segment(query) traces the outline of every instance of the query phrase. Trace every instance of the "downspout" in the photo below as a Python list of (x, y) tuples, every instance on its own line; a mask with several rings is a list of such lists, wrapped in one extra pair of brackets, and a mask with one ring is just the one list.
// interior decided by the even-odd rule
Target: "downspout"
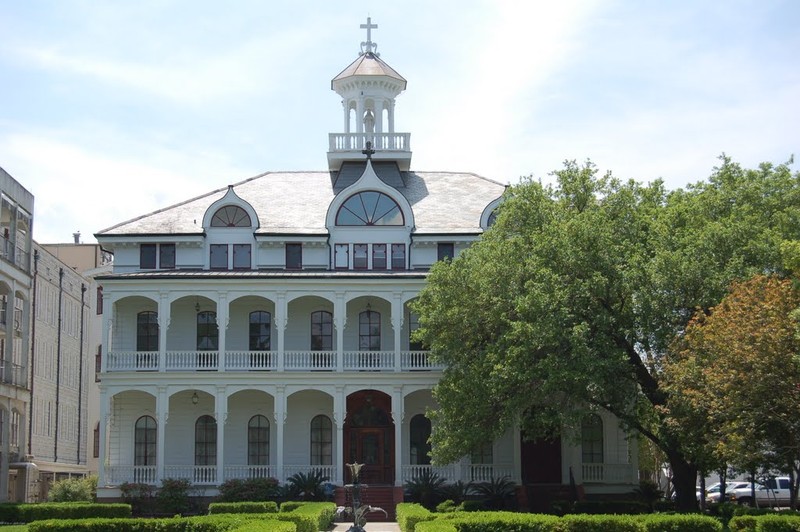
[[(35, 248), (33, 257), (34, 261), (33, 271), (31, 312), (32, 316), (30, 330), (31, 334), (30, 359), (30, 374), (29, 389), (30, 393), (28, 423), (28, 455), (32, 455), (32, 441), (34, 404), (33, 406), (34, 390), (35, 358), (35, 353), (36, 337), (35, 333), (36, 329), (36, 305), (39, 251)], [(6, 312), (8, 316), (8, 310)]]
[(63, 268), (59, 268), (59, 285), (58, 308), (58, 318), (57, 325), (58, 329), (57, 336), (56, 392), (55, 408), (54, 457), (54, 461), (58, 462), (59, 417), (60, 397), (61, 366), (62, 350), (62, 331), (63, 309), (63, 280), (64, 272)]
[(86, 439), (82, 438), (82, 423), (83, 389), (83, 376), (84, 354), (84, 330), (85, 324), (84, 320), (85, 314), (85, 295), (87, 288), (83, 282), (81, 285), (81, 301), (80, 324), (79, 366), (78, 401), (78, 408), (77, 431), (79, 444), (77, 446), (76, 463), (81, 465), (81, 448), (80, 441), (87, 441), (87, 460), (88, 458), (88, 432)]

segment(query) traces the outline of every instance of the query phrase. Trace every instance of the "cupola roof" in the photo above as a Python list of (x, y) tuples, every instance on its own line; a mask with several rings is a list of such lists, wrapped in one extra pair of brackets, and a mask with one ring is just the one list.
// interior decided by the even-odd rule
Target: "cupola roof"
[(332, 87), (338, 81), (342, 81), (348, 78), (358, 76), (385, 76), (395, 79), (401, 83), (401, 90), (405, 90), (407, 81), (390, 66), (373, 52), (367, 52), (361, 55), (332, 80)]

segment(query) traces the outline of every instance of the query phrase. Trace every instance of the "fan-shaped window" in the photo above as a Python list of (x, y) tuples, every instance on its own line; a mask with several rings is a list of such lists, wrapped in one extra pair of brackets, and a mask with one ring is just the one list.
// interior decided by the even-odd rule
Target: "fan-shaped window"
[(385, 194), (375, 191), (365, 191), (353, 195), (342, 204), (336, 216), (336, 225), (347, 226), (371, 226), (375, 225), (394, 226), (400, 226), (404, 224), (403, 214), (398, 204), (390, 197)]
[(250, 217), (245, 210), (238, 206), (230, 205), (221, 208), (215, 212), (211, 220), (211, 227), (251, 227), (251, 222)]

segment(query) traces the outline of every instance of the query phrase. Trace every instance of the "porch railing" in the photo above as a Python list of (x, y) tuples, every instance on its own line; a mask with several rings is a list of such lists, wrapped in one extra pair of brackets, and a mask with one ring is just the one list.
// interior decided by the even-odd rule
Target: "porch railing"
[(167, 351), (162, 354), (158, 351), (135, 351), (113, 350), (107, 355), (106, 372), (142, 371), (199, 371), (226, 371), (230, 372), (251, 371), (275, 371), (282, 367), (284, 371), (338, 371), (340, 358), (342, 371), (440, 371), (444, 366), (431, 363), (427, 351), (322, 351), (304, 350), (268, 351), (244, 351), (240, 350), (224, 351)]
[(582, 479), (584, 483), (634, 483), (638, 481), (638, 473), (637, 468), (630, 464), (585, 463), (582, 466)]
[(266, 478), (277, 478), (277, 466), (273, 465), (227, 465), (224, 469), (224, 474), (226, 479), (243, 479)]
[(198, 466), (192, 465), (174, 465), (170, 466), (165, 466), (165, 478), (188, 479), (192, 484), (199, 485), (215, 485), (217, 482), (217, 466), (213, 465)]
[(336, 152), (359, 151), (364, 149), (367, 141), (371, 142), (373, 149), (387, 151), (410, 151), (410, 133), (368, 133), (329, 133), (329, 152)]

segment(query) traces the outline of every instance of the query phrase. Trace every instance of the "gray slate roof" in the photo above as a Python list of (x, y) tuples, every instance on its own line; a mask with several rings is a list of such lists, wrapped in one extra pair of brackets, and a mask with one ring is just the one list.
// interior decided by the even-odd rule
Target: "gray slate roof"
[[(232, 185), (234, 192), (256, 210), (259, 220), (258, 234), (326, 234), (325, 218), (330, 203), (341, 188), (334, 189), (331, 172), (267, 172)], [(415, 219), (415, 233), (438, 234), (481, 233), (480, 216), (490, 202), (500, 197), (505, 189), (504, 185), (471, 173), (437, 172), (402, 172), (403, 186), (394, 186), (411, 204)], [(183, 202), (118, 224), (97, 232), (96, 236), (115, 236), (161, 234), (202, 234), (202, 219), (209, 206), (224, 196), (227, 190), (226, 186)]]

